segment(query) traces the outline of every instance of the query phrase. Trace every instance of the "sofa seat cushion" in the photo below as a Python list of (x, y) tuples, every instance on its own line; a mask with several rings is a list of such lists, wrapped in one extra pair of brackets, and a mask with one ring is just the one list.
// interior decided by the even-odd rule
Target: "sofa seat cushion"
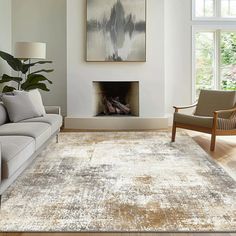
[(180, 113), (175, 113), (174, 116), (174, 121), (178, 123), (189, 125), (198, 126), (208, 128), (212, 128), (213, 124), (213, 118), (211, 117), (205, 117), (192, 115), (188, 115)]
[(53, 114), (47, 114), (42, 117), (39, 117), (25, 120), (21, 121), (21, 123), (32, 122), (37, 122), (46, 123), (50, 125), (51, 125), (52, 133), (52, 134), (59, 130), (62, 125), (62, 117), (61, 115)]
[(36, 149), (38, 149), (40, 147), (50, 138), (51, 134), (51, 127), (49, 124), (43, 123), (31, 122), (27, 122), (29, 123), (10, 123), (0, 126), (0, 136), (28, 136), (34, 138), (36, 143)]
[(35, 139), (31, 137), (23, 136), (0, 136), (1, 151), (2, 165), (2, 177), (3, 179), (10, 178), (21, 166), (26, 161), (30, 158), (35, 151)]

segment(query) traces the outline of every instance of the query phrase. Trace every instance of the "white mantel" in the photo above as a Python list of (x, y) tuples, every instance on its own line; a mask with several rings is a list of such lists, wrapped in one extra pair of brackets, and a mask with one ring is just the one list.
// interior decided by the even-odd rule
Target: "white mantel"
[[(147, 0), (147, 63), (111, 63), (107, 62), (103, 63), (93, 63), (85, 62), (86, 38), (86, 1), (71, 0), (67, 2), (67, 115), (65, 123), (66, 128), (75, 129), (104, 129), (109, 128), (113, 124), (116, 128), (127, 129), (127, 122), (137, 125), (131, 125), (134, 130), (135, 127), (141, 129), (150, 128), (150, 129), (167, 127), (168, 120), (165, 116), (165, 81), (164, 77), (165, 72), (164, 61), (164, 0)], [(94, 118), (93, 103), (93, 81), (139, 81), (140, 87), (140, 118), (115, 118)], [(111, 125), (106, 125), (108, 120)]]

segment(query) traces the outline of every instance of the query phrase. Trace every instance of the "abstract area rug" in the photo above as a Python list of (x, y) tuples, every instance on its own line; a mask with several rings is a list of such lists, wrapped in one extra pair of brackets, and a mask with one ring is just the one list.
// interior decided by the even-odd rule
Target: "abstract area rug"
[(170, 143), (169, 132), (114, 132), (110, 133), (61, 133), (58, 144), (52, 142), (48, 147), (9, 189), (3, 196), (2, 208), (0, 212), (0, 231), (236, 231), (236, 183), (225, 171), (209, 158), (207, 154), (189, 137), (184, 134), (179, 134), (175, 144)]

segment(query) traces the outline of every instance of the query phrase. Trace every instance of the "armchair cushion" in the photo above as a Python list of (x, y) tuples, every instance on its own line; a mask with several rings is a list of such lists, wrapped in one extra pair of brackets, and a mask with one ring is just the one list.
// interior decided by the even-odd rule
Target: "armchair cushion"
[(175, 113), (174, 116), (174, 122), (180, 123), (183, 124), (196, 126), (208, 128), (212, 128), (213, 122), (213, 118), (211, 117), (204, 117), (192, 115), (188, 115), (180, 113)]
[[(213, 124), (213, 118), (211, 117), (207, 117), (191, 115), (188, 115), (180, 113), (175, 113), (174, 116), (174, 122), (180, 123), (183, 124), (195, 126), (207, 128), (212, 128)], [(218, 118), (217, 125), (217, 129), (224, 130), (229, 130), (236, 129), (236, 118), (230, 119)]]
[[(218, 110), (224, 110), (231, 109), (235, 106), (236, 102), (236, 91), (223, 91), (205, 90), (201, 90), (197, 107), (194, 115), (199, 116), (213, 117), (213, 113)], [(225, 114), (220, 114), (219, 117), (228, 119), (232, 114), (233, 113), (223, 113)]]

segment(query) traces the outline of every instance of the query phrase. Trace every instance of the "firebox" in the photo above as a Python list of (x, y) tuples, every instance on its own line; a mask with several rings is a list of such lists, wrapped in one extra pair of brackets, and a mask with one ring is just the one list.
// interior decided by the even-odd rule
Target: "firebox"
[(97, 82), (93, 82), (94, 94), (94, 115), (97, 116), (139, 116), (139, 82), (134, 81), (130, 82), (99, 82), (95, 81)]

